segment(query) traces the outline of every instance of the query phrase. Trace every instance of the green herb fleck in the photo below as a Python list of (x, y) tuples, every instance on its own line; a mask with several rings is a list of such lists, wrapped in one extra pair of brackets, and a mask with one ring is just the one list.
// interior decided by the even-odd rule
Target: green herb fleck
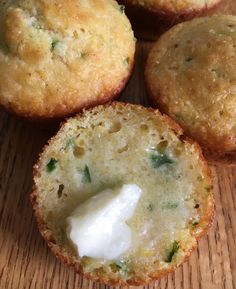
[(177, 120), (183, 122), (185, 122), (185, 120), (184, 116), (180, 113), (175, 113), (174, 115)]
[(192, 222), (192, 226), (197, 226), (199, 223), (199, 221), (193, 220)]
[(203, 178), (200, 174), (197, 178), (197, 180), (201, 182), (202, 180), (203, 182)]
[(175, 209), (180, 205), (178, 203), (174, 203), (168, 202), (164, 207), (164, 208), (169, 209)]
[(153, 167), (154, 168), (158, 168), (162, 166), (168, 164), (172, 164), (176, 162), (164, 153), (159, 152), (155, 151), (153, 151), (150, 156), (151, 163)]
[(189, 56), (185, 58), (185, 60), (188, 64), (189, 63), (193, 61), (193, 57)]
[(217, 68), (212, 68), (211, 71), (212, 72), (218, 77), (220, 77), (224, 78), (225, 77), (225, 73), (223, 68), (219, 67)]
[(151, 212), (154, 210), (154, 206), (151, 202), (147, 207), (147, 210)]
[(47, 171), (50, 172), (54, 171), (56, 168), (56, 166), (58, 162), (56, 159), (52, 158), (51, 158), (47, 165)]
[(119, 5), (119, 8), (121, 13), (125, 13), (125, 6), (123, 5)]
[(129, 57), (125, 58), (123, 61), (124, 65), (128, 66), (129, 64)]
[(3, 51), (6, 55), (10, 50), (10, 46), (6, 43), (0, 43), (0, 49), (3, 50)]
[(68, 139), (66, 143), (65, 149), (70, 148), (68, 147), (74, 148), (75, 146), (75, 141), (72, 137), (71, 139)]
[(179, 248), (179, 243), (175, 240), (173, 243), (172, 249), (168, 255), (165, 261), (165, 262), (169, 263), (173, 261), (172, 260), (175, 254), (177, 254), (178, 251), (180, 247)]
[(122, 260), (119, 260), (115, 262), (115, 265), (122, 275), (126, 278), (128, 277), (130, 271), (128, 266), (127, 262), (126, 262)]
[(207, 192), (211, 192), (212, 188), (211, 186), (207, 186), (209, 187), (205, 187), (205, 189)]
[(86, 59), (87, 55), (87, 53), (85, 52), (81, 52), (80, 56), (82, 59)]
[(121, 179), (115, 179), (117, 178), (113, 179), (112, 179), (100, 181), (100, 185), (97, 186), (96, 191), (98, 193), (104, 190), (109, 189), (114, 189), (119, 187), (122, 186), (123, 182)]
[(84, 182), (89, 183), (91, 183), (92, 182), (90, 173), (89, 168), (86, 164), (83, 172), (84, 174)]
[(53, 39), (51, 45), (51, 51), (53, 51), (58, 43), (59, 43), (59, 40), (57, 39)]

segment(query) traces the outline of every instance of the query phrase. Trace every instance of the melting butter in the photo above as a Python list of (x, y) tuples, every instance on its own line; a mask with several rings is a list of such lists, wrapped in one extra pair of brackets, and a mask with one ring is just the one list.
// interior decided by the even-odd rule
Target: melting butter
[(98, 259), (112, 260), (118, 258), (130, 248), (132, 241), (132, 233), (126, 221), (132, 217), (141, 195), (141, 188), (134, 184), (127, 184), (116, 190), (108, 189), (92, 197), (77, 207), (67, 219), (67, 235), (74, 245), (80, 257), (86, 256)]

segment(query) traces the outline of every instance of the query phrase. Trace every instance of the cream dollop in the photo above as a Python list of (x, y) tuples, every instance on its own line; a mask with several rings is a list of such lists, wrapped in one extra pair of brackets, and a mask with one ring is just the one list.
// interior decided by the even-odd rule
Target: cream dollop
[(130, 248), (132, 241), (132, 233), (130, 228), (125, 222), (132, 217), (141, 195), (141, 188), (134, 184), (127, 184), (118, 189), (107, 189), (92, 197), (77, 207), (67, 219), (67, 235), (74, 245), (80, 257), (86, 256), (98, 259), (102, 259), (111, 260), (116, 259)]

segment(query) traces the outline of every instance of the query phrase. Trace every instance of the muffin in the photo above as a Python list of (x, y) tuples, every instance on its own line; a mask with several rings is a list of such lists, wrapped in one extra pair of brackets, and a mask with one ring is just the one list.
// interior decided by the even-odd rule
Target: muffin
[(187, 134), (196, 140), (207, 150), (216, 157), (221, 157), (226, 154), (234, 156), (236, 149), (236, 93), (235, 89), (236, 81), (236, 74), (235, 70), (236, 60), (236, 17), (223, 15), (206, 18), (201, 18), (177, 25), (160, 38), (151, 51), (147, 62), (145, 74), (147, 86), (152, 102), (181, 125), (185, 130)]
[(31, 0), (17, 0), (13, 1), (1, 1), (0, 8), (0, 104), (5, 108), (22, 117), (38, 120), (53, 119), (60, 118), (71, 115), (85, 107), (89, 107), (109, 101), (118, 95), (124, 87), (131, 73), (134, 61), (135, 41), (129, 21), (125, 15), (123, 10), (114, 0), (95, 0), (81, 1), (71, 0), (67, 1), (59, 0)]
[(114, 102), (88, 110), (67, 121), (44, 149), (34, 169), (34, 189), (31, 198), (39, 228), (42, 235), (55, 255), (65, 263), (74, 266), (75, 270), (84, 274), (89, 279), (109, 284), (132, 285), (140, 285), (158, 279), (175, 268), (187, 259), (197, 244), (197, 239), (205, 233), (212, 222), (214, 213), (214, 200), (209, 169), (197, 144), (183, 136), (180, 127), (167, 117), (162, 115), (156, 110), (145, 108), (141, 106)]
[(145, 1), (135, 0), (119, 0), (118, 2), (126, 7), (126, 12), (132, 24), (137, 37), (149, 39), (157, 39), (162, 32), (168, 29), (175, 24), (191, 19), (195, 17), (203, 16), (216, 11), (221, 0), (197, 0), (149, 0)]

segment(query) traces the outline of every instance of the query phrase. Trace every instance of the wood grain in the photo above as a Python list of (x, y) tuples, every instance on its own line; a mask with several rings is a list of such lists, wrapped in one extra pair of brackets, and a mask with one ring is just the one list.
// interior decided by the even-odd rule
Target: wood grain
[[(33, 124), (16, 119), (4, 112), (0, 112), (0, 289), (70, 289), (74, 288), (87, 289), (117, 289), (121, 287), (110, 287), (98, 284), (94, 284), (75, 273), (72, 269), (61, 264), (52, 254), (39, 234), (34, 220), (29, 199), (32, 183), (32, 167), (42, 147), (54, 132), (43, 129)], [(145, 287), (129, 287), (133, 288), (158, 289), (236, 289), (236, 167), (229, 168), (222, 166), (216, 166), (211, 168), (214, 178), (214, 186), (217, 204), (217, 210), (215, 222), (208, 235), (199, 241), (199, 245), (189, 260), (175, 272), (157, 282)], [(138, 43), (137, 59), (134, 74), (127, 87), (121, 96), (121, 100), (148, 105), (143, 76), (144, 65), (151, 43)], [(236, 0), (230, 0), (221, 12), (230, 11), (236, 13)]]

